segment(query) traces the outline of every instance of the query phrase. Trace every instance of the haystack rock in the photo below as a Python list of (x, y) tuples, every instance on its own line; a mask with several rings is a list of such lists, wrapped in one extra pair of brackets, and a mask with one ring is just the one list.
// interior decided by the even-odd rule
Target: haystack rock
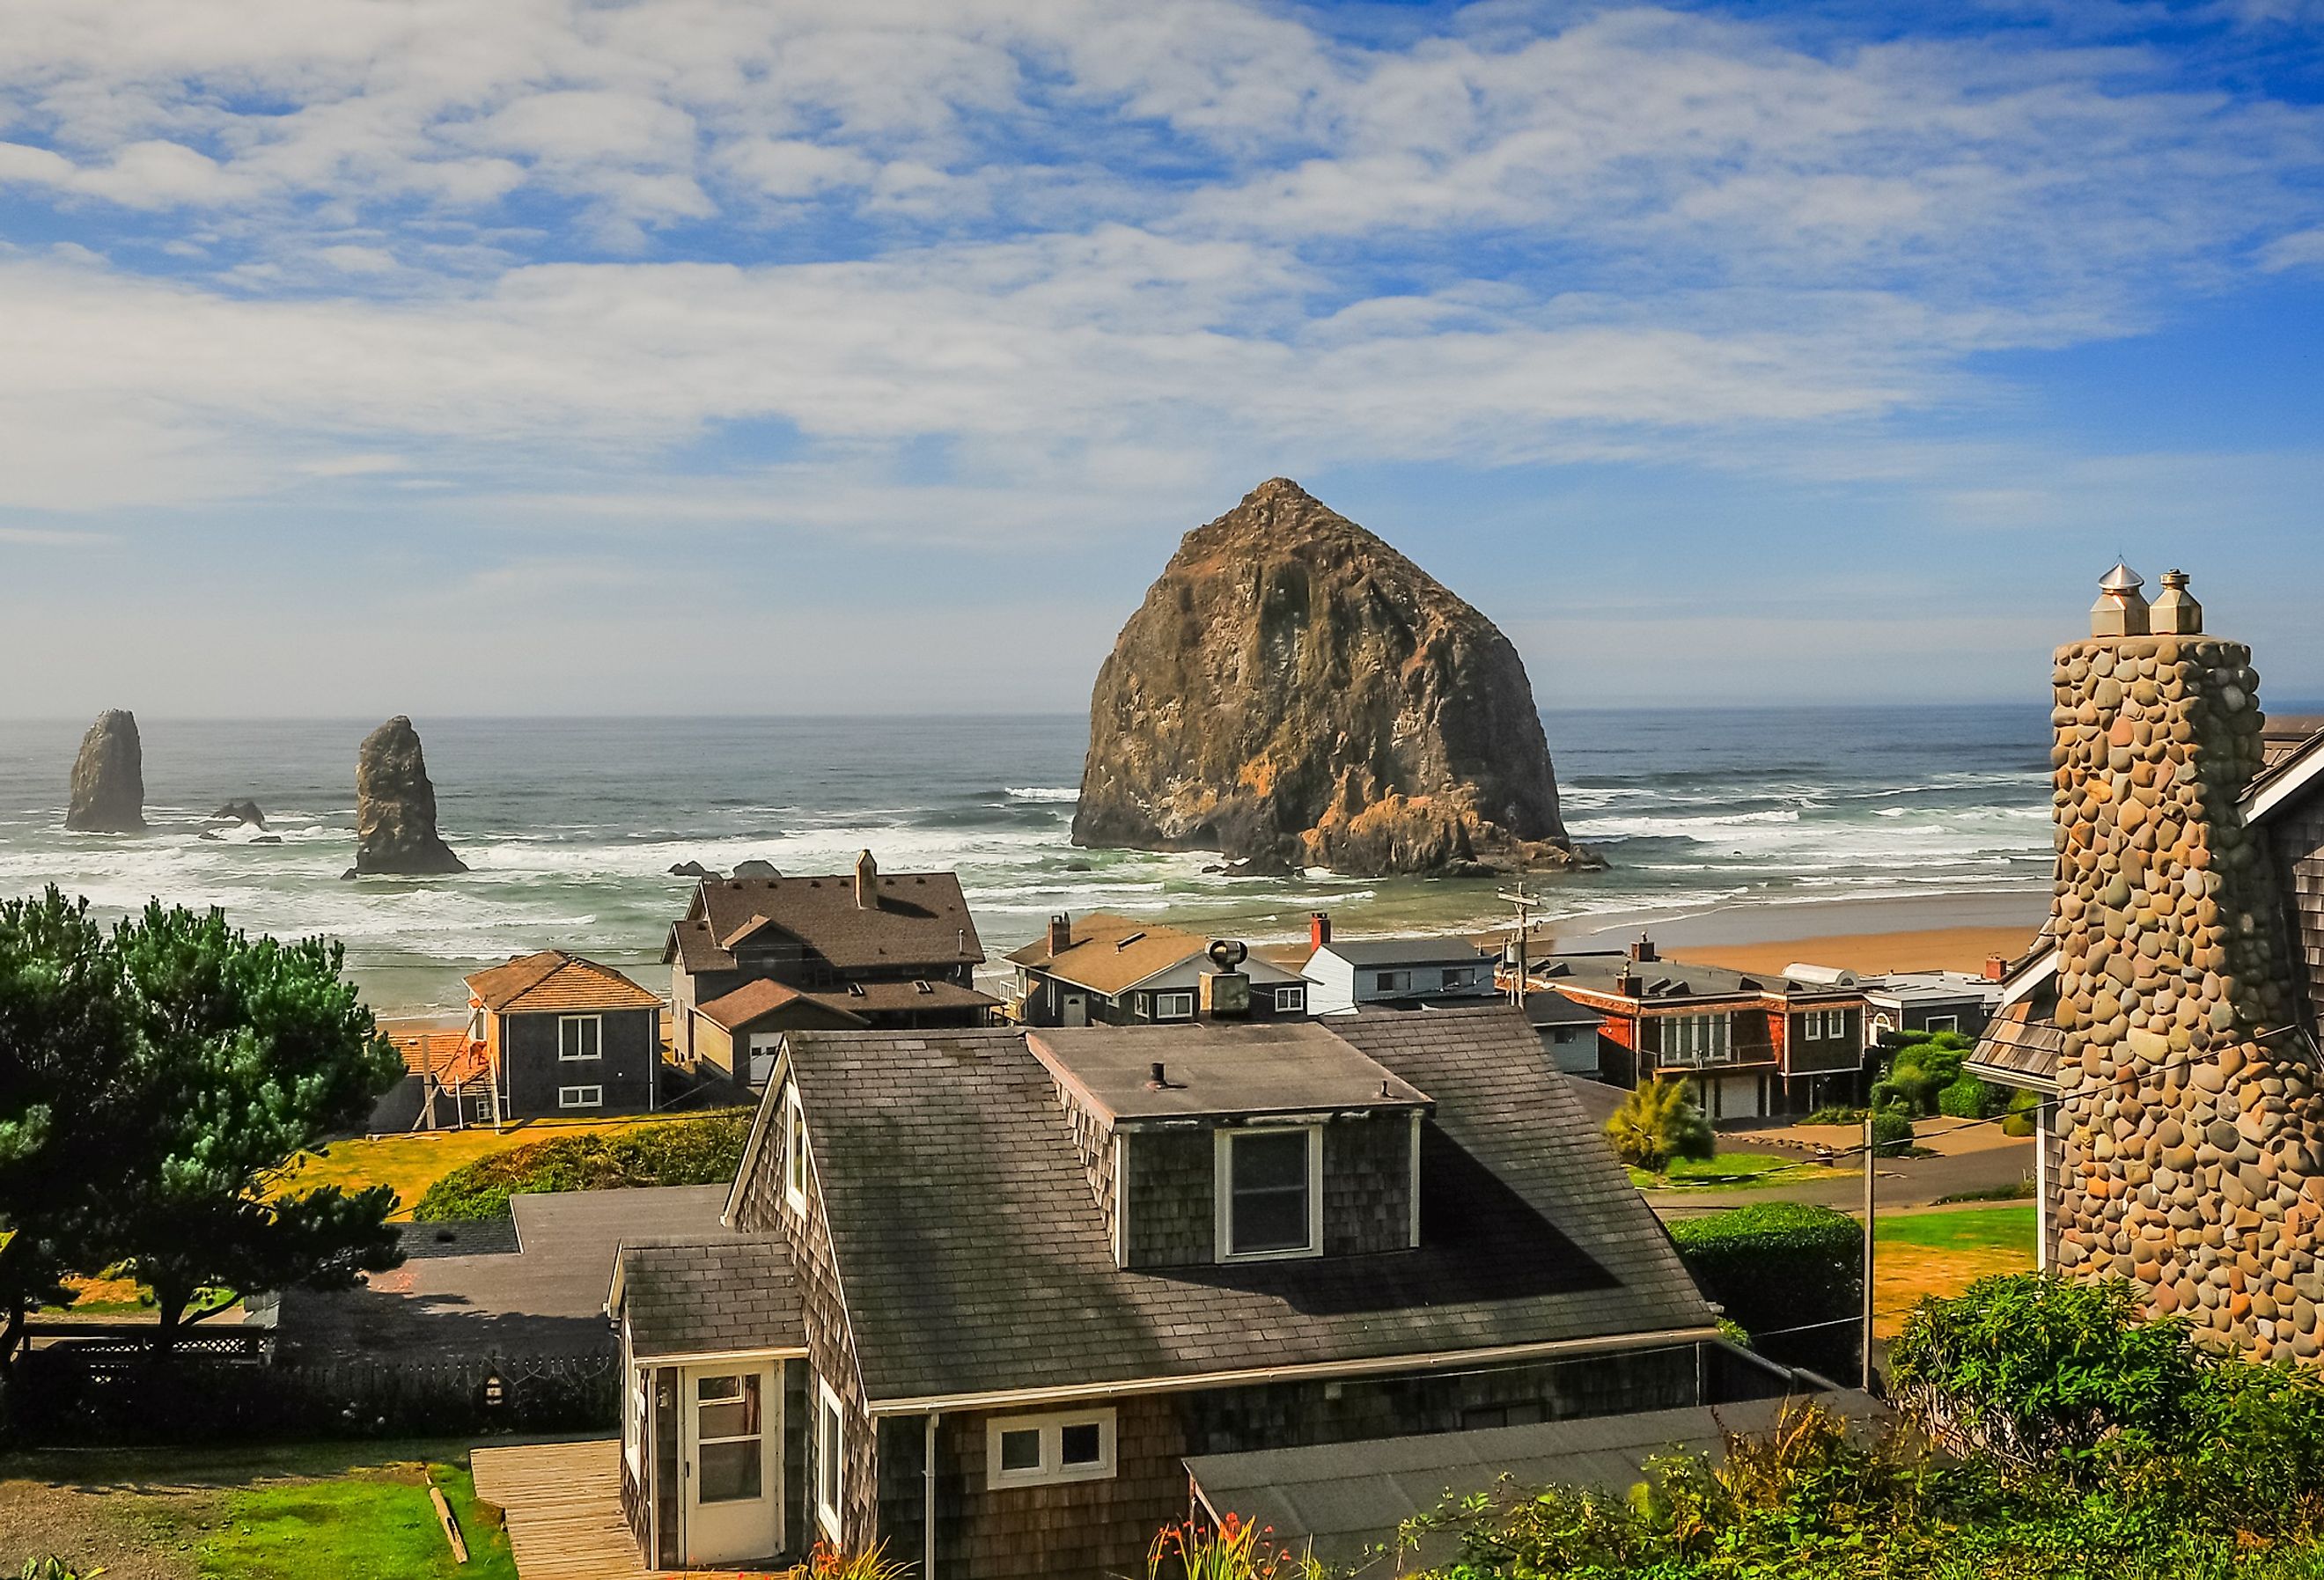
[(358, 849), (354, 874), (429, 874), (459, 873), (468, 870), (437, 834), (435, 793), (426, 770), (420, 742), (408, 716), (397, 716), (371, 733), (360, 745), (356, 776)]
[(1560, 869), (1600, 864), (1571, 845), (1561, 819), (1549, 752), (1521, 659), (1491, 622), (1374, 534), (1322, 504), (1294, 482), (1265, 482), (1226, 515), (1189, 533), (1120, 635), (1094, 685), (1090, 745), (1072, 838), (1084, 846), (1218, 850), (1252, 873), (1314, 865), (1356, 875)]
[(80, 832), (141, 833), (146, 827), (143, 815), (142, 743), (134, 715), (124, 710), (107, 710), (100, 714), (83, 738), (72, 772), (66, 827)]

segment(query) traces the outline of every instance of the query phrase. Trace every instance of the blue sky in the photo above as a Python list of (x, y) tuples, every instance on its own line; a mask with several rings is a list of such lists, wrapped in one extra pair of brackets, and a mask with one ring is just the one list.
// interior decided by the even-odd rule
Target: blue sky
[(1388, 537), (1503, 624), (1548, 706), (2036, 698), (2107, 563), (2190, 568), (2217, 628), (2252, 641), (2271, 696), (2324, 698), (2315, 592), (2324, 570), (2324, 5), (2300, 0), (2178, 5), (1744, 6), (1132, 5), (499, 0), (15, 0), (0, 12), (0, 645), (8, 713), (200, 715), (1078, 709), (1107, 643), (1181, 533), (1282, 473)]

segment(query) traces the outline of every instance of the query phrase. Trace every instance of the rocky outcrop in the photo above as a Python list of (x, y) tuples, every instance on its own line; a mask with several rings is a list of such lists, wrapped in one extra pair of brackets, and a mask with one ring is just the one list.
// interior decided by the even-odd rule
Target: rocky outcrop
[(68, 829), (88, 832), (141, 833), (146, 827), (143, 815), (142, 743), (134, 715), (124, 709), (102, 712), (85, 735), (73, 767), (66, 820)]
[(420, 742), (409, 718), (399, 715), (366, 735), (359, 749), (356, 780), (358, 849), (353, 874), (429, 874), (460, 873), (468, 869), (437, 834), (435, 793), (426, 770)]
[(210, 815), (211, 820), (240, 825), (252, 825), (263, 830), (267, 827), (263, 811), (254, 800), (244, 799), (225, 802)]
[(1263, 483), (1228, 514), (1188, 534), (1120, 633), (1094, 685), (1090, 746), (1072, 836), (1078, 845), (1217, 850), (1253, 873), (1308, 865), (1362, 875), (1569, 868), (1595, 862), (1572, 849), (1562, 823), (1548, 747), (1520, 657), (1491, 622), (1375, 535), (1322, 504), (1291, 480)]

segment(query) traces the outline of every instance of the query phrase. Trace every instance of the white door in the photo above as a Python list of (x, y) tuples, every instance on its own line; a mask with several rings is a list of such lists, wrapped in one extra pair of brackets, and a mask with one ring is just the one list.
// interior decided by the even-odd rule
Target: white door
[(1069, 993), (1063, 996), (1061, 1020), (1065, 1027), (1084, 1027), (1089, 1025), (1087, 1000), (1084, 994)]
[(753, 1086), (763, 1086), (772, 1074), (780, 1033), (751, 1033), (749, 1039), (746, 1079)]
[(687, 1368), (684, 1374), (680, 1465), (685, 1563), (699, 1566), (770, 1557), (781, 1548), (779, 1430), (780, 1391), (771, 1364)]

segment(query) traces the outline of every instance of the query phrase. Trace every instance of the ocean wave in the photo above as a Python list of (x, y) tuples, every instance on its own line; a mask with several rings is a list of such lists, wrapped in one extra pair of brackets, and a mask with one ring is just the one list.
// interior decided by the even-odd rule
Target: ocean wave
[(1079, 798), (1079, 787), (1007, 787), (1005, 792), (1006, 796), (1019, 800), (1046, 803), (1067, 803), (1077, 802)]

